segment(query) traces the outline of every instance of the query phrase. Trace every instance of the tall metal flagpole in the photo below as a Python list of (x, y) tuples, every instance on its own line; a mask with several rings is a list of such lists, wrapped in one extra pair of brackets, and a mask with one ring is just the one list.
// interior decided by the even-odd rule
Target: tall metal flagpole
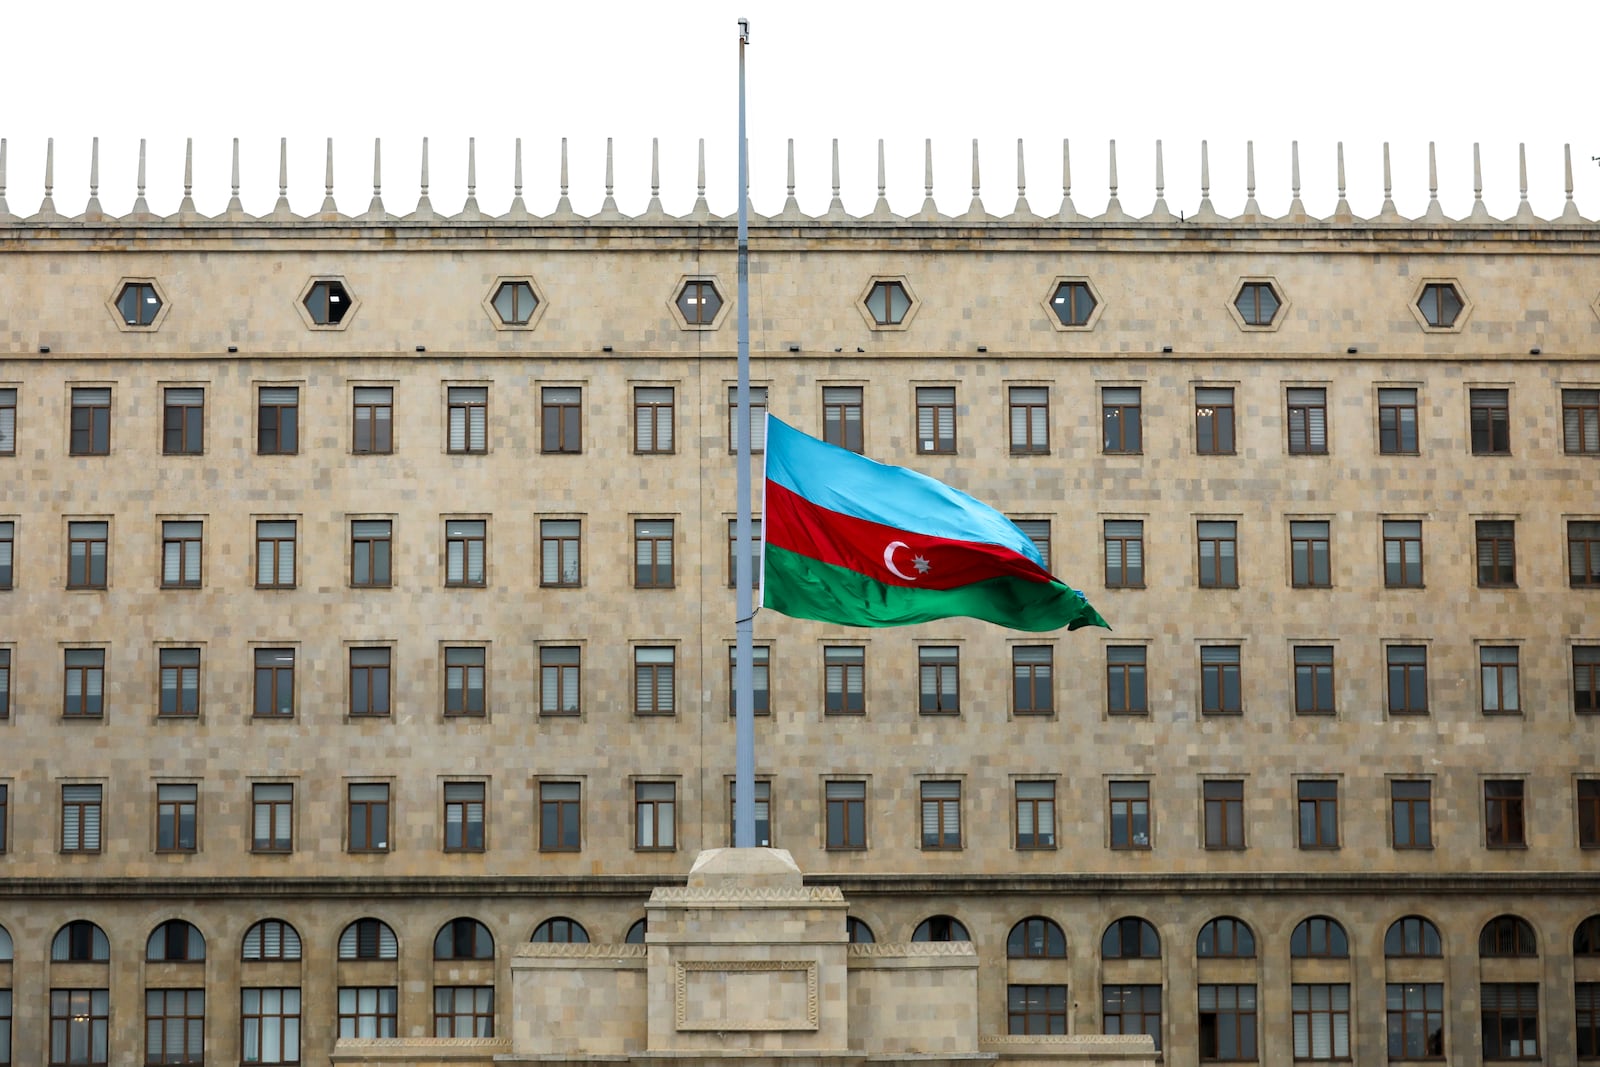
[(736, 771), (734, 788), (735, 846), (741, 848), (755, 847), (754, 735), (752, 651), (753, 617), (752, 581), (751, 448), (749, 365), (748, 234), (748, 172), (745, 95), (745, 49), (749, 41), (749, 19), (739, 18), (738, 126), (737, 338), (737, 495), (735, 583), (736, 587), (735, 703), (736, 721)]

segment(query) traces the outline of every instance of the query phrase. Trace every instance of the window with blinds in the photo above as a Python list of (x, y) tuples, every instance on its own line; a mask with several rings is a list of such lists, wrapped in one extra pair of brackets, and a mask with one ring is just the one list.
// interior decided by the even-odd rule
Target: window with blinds
[(1422, 522), (1413, 520), (1383, 520), (1382, 527), (1385, 574), (1385, 584), (1389, 587), (1419, 587), (1423, 585)]
[(541, 585), (549, 587), (576, 587), (581, 584), (580, 556), (581, 520), (540, 520), (541, 550)]
[(1021, 849), (1055, 848), (1056, 844), (1054, 807), (1056, 786), (1054, 781), (1018, 781), (1015, 786), (1016, 820), (1016, 848)]
[(1014, 386), (1009, 389), (1009, 433), (1011, 453), (1019, 455), (1049, 453), (1049, 389), (1043, 386)]
[(639, 454), (666, 454), (674, 451), (674, 409), (675, 391), (673, 387), (635, 387), (634, 392), (635, 452)]
[(292, 961), (301, 959), (301, 941), (296, 929), (288, 923), (280, 920), (269, 919), (257, 922), (248, 929), (243, 941), (243, 960), (248, 961)]
[(1480, 587), (1511, 586), (1516, 585), (1515, 552), (1515, 521), (1487, 521), (1481, 520), (1476, 522), (1476, 554), (1478, 583)]
[(398, 955), (398, 943), (394, 931), (383, 921), (369, 918), (358, 920), (348, 925), (342, 933), (338, 943), (338, 957), (342, 960), (369, 959), (396, 959)]
[(1479, 996), (1482, 1021), (1483, 1051), (1484, 1059), (1529, 1059), (1538, 1057), (1538, 983), (1485, 982), (1480, 985)]
[(257, 521), (256, 584), (257, 588), (291, 588), (295, 587), (297, 521), (293, 520)]
[[(765, 452), (766, 415), (768, 410), (768, 387), (751, 385), (749, 389), (751, 455), (759, 455)], [(737, 386), (729, 386), (728, 391), (728, 449), (730, 453), (737, 453), (738, 428)]]
[(98, 785), (67, 785), (62, 787), (62, 852), (99, 852), (101, 847), (102, 786)]
[(923, 850), (958, 849), (962, 845), (960, 810), (961, 785), (959, 781), (921, 782), (921, 810), (922, 846)]
[(390, 786), (382, 783), (353, 784), (348, 787), (348, 847), (351, 852), (379, 852), (389, 850)]
[(446, 716), (483, 716), (486, 712), (485, 682), (486, 678), (486, 649), (479, 647), (451, 647), (445, 649), (445, 687), (446, 693), (445, 712)]
[(1330, 549), (1330, 524), (1326, 521), (1307, 521), (1290, 522), (1291, 548), (1291, 578), (1293, 586), (1301, 588), (1328, 588), (1331, 584)]
[(1039, 555), (1046, 570), (1051, 568), (1051, 521), (1047, 519), (1013, 519), (1014, 524), (1028, 537), (1030, 542)]
[(580, 713), (581, 649), (577, 646), (540, 646), (541, 693), (540, 708), (542, 715), (576, 715)]
[(483, 586), (486, 582), (485, 560), (486, 556), (486, 520), (447, 520), (445, 525), (446, 543), (446, 586)]
[(1148, 714), (1146, 666), (1146, 647), (1142, 646), (1108, 646), (1106, 651), (1108, 707), (1109, 714)]
[(168, 455), (199, 454), (203, 452), (204, 399), (205, 389), (196, 387), (166, 388), (163, 418), (163, 452)]
[(1487, 714), (1520, 714), (1519, 651), (1514, 645), (1480, 648), (1481, 700), (1482, 710)]
[(15, 524), (9, 521), (0, 522), (0, 589), (11, 589), (14, 584), (14, 572), (13, 568), (14, 558)]
[(1021, 715), (1048, 715), (1054, 713), (1053, 694), (1053, 648), (1048, 645), (1013, 646), (1012, 653), (1013, 683), (1013, 713)]
[(1195, 391), (1196, 452), (1203, 455), (1230, 455), (1235, 453), (1235, 424), (1234, 389), (1230, 387), (1197, 387)]
[(634, 524), (635, 542), (635, 588), (670, 588), (674, 585), (673, 558), (674, 520), (668, 519), (636, 520)]
[[(762, 581), (762, 519), (757, 515), (751, 519), (751, 535), (750, 552), (752, 589), (759, 589)], [(728, 535), (728, 584), (730, 588), (736, 587), (737, 571), (737, 519), (728, 519), (727, 523)]]
[[(11, 653), (9, 649), (0, 649), (0, 719), (6, 719), (10, 717), (10, 689)], [(4, 829), (0, 829), (1, 834)]]
[(672, 715), (675, 711), (675, 647), (638, 647), (634, 649), (635, 667), (635, 715)]
[(1143, 543), (1143, 520), (1105, 520), (1104, 527), (1106, 566), (1106, 587), (1111, 588), (1142, 588), (1144, 584)]
[(298, 450), (298, 386), (263, 386), (258, 389), (258, 453), (263, 455), (278, 454), (295, 454)]
[(387, 587), (391, 584), (392, 520), (365, 519), (351, 521), (351, 585), (358, 587)]
[(17, 389), (0, 389), (0, 455), (14, 455), (16, 450)]
[(1345, 984), (1293, 984), (1292, 996), (1294, 1055), (1296, 1059), (1325, 1060), (1349, 1058), (1349, 986)]
[(480, 782), (454, 782), (444, 784), (444, 851), (482, 851), (485, 846), (485, 785)]
[[(1600, 586), (1600, 522), (1588, 521), (1568, 521), (1567, 526), (1567, 552), (1569, 568), (1569, 584), (1573, 587), (1589, 587)], [(6, 545), (0, 541), (0, 552), (5, 551)], [(4, 536), (6, 530), (0, 529), (0, 536)]]
[(87, 589), (103, 589), (107, 587), (109, 540), (109, 522), (69, 522), (68, 527), (69, 538), (68, 553), (68, 588)]
[(198, 648), (171, 648), (159, 650), (160, 694), (158, 713), (162, 716), (192, 716), (198, 714), (200, 652)]
[(1469, 393), (1469, 406), (1471, 441), (1471, 452), (1476, 455), (1501, 455), (1510, 453), (1509, 432), (1509, 389), (1472, 389)]
[(916, 391), (917, 451), (922, 454), (947, 454), (956, 452), (956, 391), (954, 387), (918, 387)]
[[(293, 834), (293, 809), (294, 787), (292, 783), (258, 783), (252, 787), (252, 850), (259, 852), (288, 852), (292, 850)], [(295, 947), (298, 954), (298, 941)]]
[(157, 785), (157, 851), (191, 852), (197, 850), (197, 801), (198, 787), (191, 783), (169, 783)]
[[(756, 847), (771, 847), (771, 782), (762, 780), (754, 782), (755, 804), (754, 820), (755, 826), (755, 839), (754, 843)], [(731, 848), (736, 838), (737, 811), (736, 804), (736, 783), (729, 781), (729, 842)]]
[(1287, 390), (1287, 410), (1290, 454), (1327, 454), (1326, 391), (1321, 388), (1292, 388)]
[(105, 455), (109, 453), (109, 422), (111, 410), (112, 390), (108, 388), (73, 388), (71, 394), (70, 429), (70, 453), (74, 455)]
[[(770, 715), (770, 645), (752, 645), (752, 680), (753, 714), (758, 715)], [(728, 704), (730, 716), (736, 714), (735, 676), (737, 648), (730, 646), (728, 652), (729, 683)]]
[(1236, 714), (1242, 712), (1242, 691), (1239, 646), (1207, 646), (1201, 648), (1202, 686), (1202, 712), (1210, 714)]
[(1107, 387), (1102, 389), (1103, 439), (1103, 451), (1108, 454), (1137, 454), (1142, 451), (1141, 390), (1137, 387)]
[(70, 717), (98, 718), (104, 714), (104, 669), (105, 653), (103, 649), (69, 649), (64, 652), (64, 715)]
[(1562, 394), (1563, 434), (1564, 449), (1567, 454), (1600, 455), (1600, 390), (1590, 389), (1564, 389)]
[(393, 452), (393, 387), (357, 386), (353, 391), (352, 432), (352, 451), (357, 454), (387, 454)]
[(922, 714), (956, 714), (960, 712), (959, 649), (954, 646), (919, 647), (919, 709)]
[(858, 646), (833, 646), (824, 649), (825, 698), (825, 713), (830, 714), (864, 714), (864, 671), (865, 649)]
[(201, 584), (201, 558), (203, 523), (198, 521), (165, 521), (162, 525), (163, 551), (162, 584), (164, 588), (195, 588)]
[(1197, 525), (1197, 538), (1199, 554), (1199, 585), (1203, 588), (1238, 588), (1237, 565), (1237, 523), (1233, 521), (1200, 521)]
[(860, 454), (863, 447), (863, 389), (859, 386), (824, 386), (822, 390), (823, 410), (823, 437), (826, 442)]
[(1413, 388), (1381, 388), (1378, 392), (1380, 454), (1414, 454), (1419, 451), (1417, 417), (1417, 390)]
[(447, 387), (448, 416), (448, 451), (455, 454), (482, 453), (487, 452), (487, 387)]

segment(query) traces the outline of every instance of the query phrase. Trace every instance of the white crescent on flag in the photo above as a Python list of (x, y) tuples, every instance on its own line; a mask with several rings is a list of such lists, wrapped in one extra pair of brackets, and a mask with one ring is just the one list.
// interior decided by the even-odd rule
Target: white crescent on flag
[(889, 572), (904, 581), (915, 581), (917, 576), (908, 575), (900, 571), (894, 563), (893, 556), (896, 549), (910, 547), (903, 541), (893, 541), (886, 546), (883, 556), (885, 565)]

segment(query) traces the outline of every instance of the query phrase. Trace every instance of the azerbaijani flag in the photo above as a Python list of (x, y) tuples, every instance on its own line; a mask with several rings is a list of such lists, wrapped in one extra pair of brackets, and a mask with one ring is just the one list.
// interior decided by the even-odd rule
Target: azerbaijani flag
[(848, 625), (878, 627), (912, 624), (965, 615), (1017, 630), (1038, 631), (1108, 625), (1082, 594), (1052, 577), (1030, 538), (1002, 513), (924, 474), (874, 461), (801, 433), (769, 414), (767, 418), (762, 605), (785, 615)]

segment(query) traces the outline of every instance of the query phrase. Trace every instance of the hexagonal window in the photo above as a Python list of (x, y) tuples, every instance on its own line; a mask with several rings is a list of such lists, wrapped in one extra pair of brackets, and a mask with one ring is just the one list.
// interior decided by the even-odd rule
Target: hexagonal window
[(323, 326), (340, 324), (352, 306), (351, 298), (341, 282), (332, 280), (322, 280), (313, 282), (302, 301), (313, 323)]
[(1242, 285), (1234, 301), (1234, 305), (1246, 326), (1271, 326), (1283, 302), (1270, 282), (1248, 282)]
[(708, 326), (714, 323), (722, 307), (723, 301), (714, 282), (707, 280), (691, 280), (686, 282), (676, 298), (676, 305), (686, 323), (691, 326)]
[(1093, 295), (1087, 282), (1078, 281), (1062, 282), (1051, 296), (1051, 309), (1063, 326), (1080, 327), (1087, 325), (1097, 305), (1097, 301)]
[(1432, 328), (1447, 329), (1455, 325), (1463, 309), (1463, 302), (1454, 285), (1447, 283), (1430, 283), (1424, 285), (1416, 305), (1427, 325)]
[(138, 327), (149, 327), (154, 323), (162, 307), (162, 301), (154, 286), (148, 283), (131, 283), (124, 285), (117, 298), (116, 303), (118, 312), (127, 326)]
[(497, 288), (492, 301), (495, 312), (505, 325), (525, 326), (529, 323), (540, 301), (527, 281), (509, 281), (503, 283)]
[(875, 323), (881, 326), (898, 325), (902, 323), (911, 306), (911, 300), (903, 285), (896, 281), (880, 281), (872, 285), (865, 299), (865, 304)]

